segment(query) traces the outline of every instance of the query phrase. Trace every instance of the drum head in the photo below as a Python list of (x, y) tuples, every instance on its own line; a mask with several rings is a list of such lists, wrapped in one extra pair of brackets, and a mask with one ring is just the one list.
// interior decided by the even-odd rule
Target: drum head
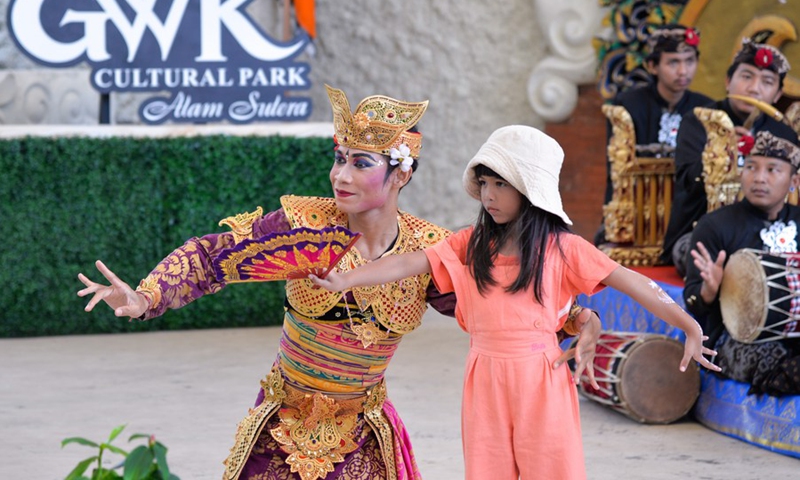
[(683, 344), (671, 338), (659, 335), (649, 335), (628, 349), (627, 356), (620, 365), (620, 381), (618, 393), (621, 401), (626, 408), (628, 416), (643, 423), (667, 424), (680, 419), (691, 409), (699, 395), (700, 387), (699, 367), (691, 361), (685, 372), (680, 372), (679, 367), (684, 351)]
[(759, 257), (753, 252), (746, 250), (739, 250), (732, 255), (725, 266), (720, 292), (720, 304), (723, 323), (733, 339), (740, 342), (749, 343), (757, 339), (762, 331), (767, 319), (769, 300), (769, 289), (767, 285), (765, 273), (761, 265)]

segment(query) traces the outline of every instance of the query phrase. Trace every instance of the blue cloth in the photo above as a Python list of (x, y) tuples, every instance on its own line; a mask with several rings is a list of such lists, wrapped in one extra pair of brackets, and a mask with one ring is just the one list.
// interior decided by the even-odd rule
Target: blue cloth
[[(800, 396), (774, 397), (767, 395), (747, 395), (749, 384), (722, 378), (703, 369), (701, 373), (701, 391), (693, 411), (696, 419), (710, 429), (778, 453), (800, 458), (800, 418), (798, 411)], [(612, 288), (608, 287), (591, 297), (582, 296), (578, 300), (579, 304), (597, 311), (604, 330), (626, 332), (660, 333), (684, 342), (685, 336), (682, 331), (668, 324), (646, 310), (631, 298)], [(680, 307), (685, 308), (682, 287), (660, 282), (656, 282)]]
[(797, 415), (800, 404), (800, 396), (775, 397), (767, 395), (747, 395), (749, 388), (748, 384), (729, 379), (723, 379), (707, 371), (701, 371), (701, 392), (694, 409), (694, 414), (697, 420), (710, 429), (778, 453), (800, 458), (800, 419)]
[[(578, 303), (582, 306), (590, 308), (598, 313), (604, 330), (623, 332), (643, 332), (661, 334), (682, 341), (686, 340), (683, 331), (663, 321), (648, 311), (638, 303), (628, 296), (610, 287), (607, 287), (592, 296), (579, 296)], [(681, 308), (685, 308), (681, 287), (661, 282), (656, 282)]]

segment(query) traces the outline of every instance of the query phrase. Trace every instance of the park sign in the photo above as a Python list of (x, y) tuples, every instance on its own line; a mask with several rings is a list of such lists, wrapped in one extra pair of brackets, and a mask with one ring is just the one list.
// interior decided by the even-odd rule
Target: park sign
[(295, 121), (307, 119), (311, 113), (311, 98), (286, 94), (294, 90), (307, 91), (310, 87), (309, 64), (291, 61), (308, 46), (309, 39), (303, 31), (287, 42), (278, 42), (265, 33), (253, 22), (244, 9), (252, 0), (11, 0), (8, 8), (7, 23), (12, 38), (20, 50), (36, 62), (52, 68), (68, 68), (84, 61), (91, 66), (91, 84), (102, 94), (113, 92), (159, 92), (139, 105), (139, 116), (145, 123), (158, 124), (166, 121), (208, 123), (226, 120), (236, 123), (264, 121)]

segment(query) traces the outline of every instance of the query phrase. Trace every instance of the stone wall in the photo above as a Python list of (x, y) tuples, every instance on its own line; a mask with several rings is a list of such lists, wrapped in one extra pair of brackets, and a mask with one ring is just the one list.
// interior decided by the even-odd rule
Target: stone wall
[[(452, 227), (470, 222), (478, 205), (462, 192), (461, 177), (463, 166), (493, 130), (502, 125), (519, 123), (543, 126), (526, 100), (526, 84), (532, 69), (544, 55), (544, 40), (537, 27), (533, 2), (523, 1), (491, 2), (425, 1), (359, 1), (322, 1), (317, 3), (318, 29), (317, 54), (312, 63), (312, 79), (320, 84), (324, 82), (345, 90), (353, 104), (366, 95), (380, 93), (414, 101), (430, 99), (430, 107), (419, 126), (425, 137), (418, 173), (402, 196), (402, 205), (417, 214)], [(324, 90), (314, 88), (317, 119), (328, 116)]]
[[(597, 0), (511, 0), (500, 2), (441, 0), (318, 0), (316, 6), (318, 40), (314, 41), (314, 54), (301, 59), (311, 64), (312, 96), (315, 108), (310, 121), (330, 121), (330, 112), (322, 84), (327, 83), (345, 91), (353, 106), (364, 96), (380, 93), (412, 101), (430, 99), (430, 107), (419, 126), (425, 137), (419, 171), (401, 196), (401, 207), (452, 229), (472, 221), (479, 205), (463, 192), (461, 178), (463, 166), (493, 130), (506, 124), (526, 124), (544, 129), (545, 120), (564, 121), (577, 103), (577, 83), (591, 82), (595, 71), (589, 39), (600, 29), (600, 11)], [(25, 57), (8, 37), (5, 21), (9, 0), (0, 1), (0, 69), (32, 69), (41, 68)], [(254, 0), (246, 9), (273, 37), (280, 38), (280, 12), (276, 0)], [(112, 120), (116, 124), (137, 123), (137, 97), (114, 94)]]

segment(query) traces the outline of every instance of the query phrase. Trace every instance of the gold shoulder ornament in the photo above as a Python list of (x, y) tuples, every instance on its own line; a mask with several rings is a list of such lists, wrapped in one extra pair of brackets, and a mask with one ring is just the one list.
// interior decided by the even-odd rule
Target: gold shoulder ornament
[(252, 237), (253, 223), (263, 215), (263, 210), (260, 206), (253, 212), (247, 212), (227, 217), (219, 222), (219, 226), (228, 225), (231, 229), (231, 233), (233, 234), (235, 243), (238, 243), (245, 239), (251, 239)]

